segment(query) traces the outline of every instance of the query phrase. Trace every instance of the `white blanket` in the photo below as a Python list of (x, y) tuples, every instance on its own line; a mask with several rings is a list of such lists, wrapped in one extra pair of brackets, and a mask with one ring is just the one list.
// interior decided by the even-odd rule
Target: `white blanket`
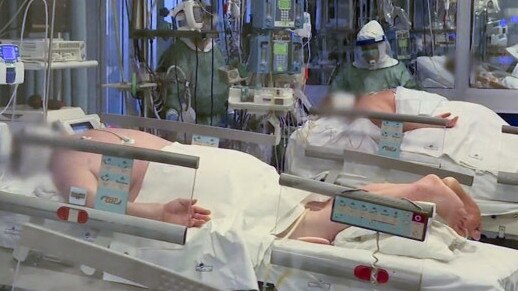
[[(518, 172), (518, 156), (513, 148), (518, 147), (518, 136), (501, 134), (502, 125), (509, 125), (495, 113), (486, 107), (471, 103), (454, 101), (450, 101), (437, 108), (433, 114), (452, 113), (453, 116), (460, 116), (459, 123), (452, 129), (438, 129), (426, 128), (406, 133), (402, 147), (403, 151), (425, 154), (436, 157), (446, 155), (459, 164), (480, 172), (489, 172), (496, 175), (499, 171)], [(442, 151), (437, 149), (442, 147)], [(443, 148), (440, 143), (444, 144)]]
[[(135, 241), (124, 239), (112, 244), (112, 248), (129, 252), (137, 256), (181, 273), (188, 277), (210, 283), (223, 289), (256, 289), (257, 285), (254, 268), (260, 264), (267, 250), (275, 238), (273, 234), (282, 232), (304, 211), (301, 203), (309, 193), (292, 189), (281, 189), (277, 182), (279, 177), (275, 169), (247, 154), (235, 151), (196, 146), (188, 146), (175, 143), (163, 150), (200, 157), (200, 166), (196, 174), (196, 182), (194, 188), (194, 198), (198, 199), (198, 205), (212, 210), (212, 221), (201, 230), (193, 229), (188, 230), (188, 239), (185, 246), (164, 245), (141, 240)], [(146, 173), (142, 188), (136, 202), (166, 202), (178, 198), (189, 198), (192, 190), (195, 170), (180, 167), (151, 163)]]
[[(402, 146), (402, 158), (414, 154), (420, 154), (435, 158), (449, 157), (458, 164), (481, 173), (491, 173), (495, 176), (499, 171), (512, 172), (518, 172), (518, 152), (514, 149), (518, 148), (518, 136), (501, 133), (501, 127), (508, 124), (491, 110), (481, 105), (466, 102), (448, 101), (440, 95), (402, 88), (398, 88), (396, 96), (396, 113), (418, 115), (430, 115), (435, 116), (444, 113), (449, 113), (460, 118), (456, 126), (450, 129), (436, 128), (425, 128), (405, 133)], [(317, 174), (330, 168), (325, 164), (319, 165), (319, 160), (304, 158), (304, 149), (307, 145), (311, 145), (354, 150), (370, 153), (377, 153), (380, 130), (367, 119), (359, 119), (349, 124), (340, 119), (322, 118), (317, 120), (309, 121), (292, 135), (288, 149), (288, 157), (287, 168), (294, 173), (309, 176)]]
[[(445, 262), (453, 260), (457, 251), (467, 248), (467, 240), (457, 234), (454, 230), (443, 224), (434, 220), (431, 224), (424, 242), (416, 241), (385, 234), (380, 234), (379, 246), (380, 246), (379, 252), (383, 254), (401, 256), (420, 259), (434, 259)], [(350, 249), (358, 249), (376, 251), (376, 232), (355, 227), (350, 227), (337, 235), (334, 242), (334, 246)]]

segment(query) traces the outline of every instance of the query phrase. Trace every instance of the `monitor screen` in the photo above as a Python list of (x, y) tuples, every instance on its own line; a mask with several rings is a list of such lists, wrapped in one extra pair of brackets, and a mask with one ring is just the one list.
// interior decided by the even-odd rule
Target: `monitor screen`
[(82, 133), (92, 129), (94, 129), (94, 127), (91, 122), (82, 122), (80, 123), (70, 124), (71, 127), (75, 134), (76, 133)]
[(15, 47), (11, 46), (2, 46), (2, 51), (3, 59), (7, 61), (15, 61), (16, 59)]

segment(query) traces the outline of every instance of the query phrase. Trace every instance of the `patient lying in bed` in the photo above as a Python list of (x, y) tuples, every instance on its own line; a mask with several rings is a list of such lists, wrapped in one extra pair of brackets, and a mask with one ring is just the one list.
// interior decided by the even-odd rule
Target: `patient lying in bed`
[[(397, 198), (405, 198), (414, 201), (426, 201), (435, 203), (439, 214), (448, 224), (460, 234), (478, 239), (480, 235), (480, 213), (477, 206), (468, 194), (464, 192), (457, 181), (451, 178), (442, 180), (434, 176), (428, 176), (412, 184), (373, 184), (365, 186), (363, 190)], [(149, 164), (142, 161), (135, 161), (128, 202), (128, 214), (145, 218), (190, 226), (201, 226), (210, 219), (211, 212), (207, 209), (197, 206), (190, 206), (197, 200), (179, 199), (173, 200), (167, 203), (135, 203), (140, 192)], [(71, 187), (78, 187), (88, 190), (87, 206), (93, 207), (98, 180), (101, 160), (100, 155), (69, 151), (55, 151), (52, 157), (51, 168), (55, 185), (61, 193), (68, 193)], [(331, 201), (323, 203), (309, 203), (305, 206), (310, 210), (302, 219), (298, 227), (291, 232), (291, 238), (310, 241), (327, 242), (332, 242), (335, 236), (347, 226), (330, 222)], [(112, 132), (102, 131), (89, 131), (73, 138), (86, 138), (101, 142), (112, 143), (120, 143), (120, 139), (114, 133), (136, 140), (134, 146), (160, 150), (168, 146), (170, 142), (149, 134), (139, 131), (120, 129), (107, 129)], [(233, 167), (223, 157), (220, 166), (225, 167)], [(272, 208), (276, 208), (277, 199), (272, 199), (271, 204)], [(222, 169), (210, 168), (215, 173)], [(171, 191), (175, 191), (175, 185), (170, 185)], [(270, 183), (279, 183), (276, 179)], [(244, 168), (238, 171), (248, 171)], [(205, 201), (199, 201), (202, 205)]]

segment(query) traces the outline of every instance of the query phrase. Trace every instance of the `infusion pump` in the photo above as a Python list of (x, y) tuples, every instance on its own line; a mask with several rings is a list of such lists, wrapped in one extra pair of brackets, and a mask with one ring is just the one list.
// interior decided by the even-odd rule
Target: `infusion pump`
[[(81, 108), (75, 107), (67, 107), (57, 110), (49, 110), (47, 113), (46, 123), (61, 132), (67, 134), (79, 134), (91, 129), (100, 129), (104, 127), (101, 122), (99, 116), (95, 114), (87, 115)], [(16, 111), (6, 110), (0, 117), (0, 122), (10, 122), (10, 126), (16, 128), (20, 127), (21, 128), (31, 124), (40, 124), (44, 119), (43, 112), (40, 110), (30, 109), (25, 107), (19, 106)]]
[(292, 110), (295, 102), (294, 91), (290, 88), (255, 88), (255, 89), (244, 86), (232, 86), (229, 90), (229, 107), (235, 109), (244, 109), (256, 112), (280, 111), (285, 112)]

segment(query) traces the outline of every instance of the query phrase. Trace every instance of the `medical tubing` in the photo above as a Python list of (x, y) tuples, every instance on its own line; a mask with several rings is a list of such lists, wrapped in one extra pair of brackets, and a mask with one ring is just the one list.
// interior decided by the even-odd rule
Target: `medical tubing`
[(300, 216), (299, 216), (288, 233), (280, 240), (283, 241), (284, 241), (288, 239), (293, 233), (296, 229), (302, 222), (305, 217), (310, 210), (307, 208), (306, 207)]
[[(174, 65), (167, 69), (169, 73), (169, 69), (174, 66), (175, 70), (176, 70), (175, 77), (177, 93), (178, 104), (179, 108), (178, 107), (179, 112), (178, 112), (180, 119), (180, 121), (184, 122), (183, 113), (183, 109), (182, 102), (180, 94), (180, 89), (178, 75), (178, 70), (180, 70), (184, 76), (185, 82), (186, 80), (187, 82), (185, 73), (182, 70), (182, 69), (177, 66), (177, 59), (175, 59), (175, 65)], [(189, 90), (186, 85), (184, 89), (185, 90)]]
[(105, 129), (93, 129), (93, 131), (98, 131), (108, 133), (113, 135), (120, 139), (122, 143), (129, 143), (134, 140), (126, 136), (123, 136), (112, 131)]
[(17, 282), (19, 274), (20, 268), (21, 263), (20, 260), (17, 260), (16, 265), (15, 271), (14, 273), (13, 280), (11, 288), (11, 291), (15, 291), (16, 289)]

